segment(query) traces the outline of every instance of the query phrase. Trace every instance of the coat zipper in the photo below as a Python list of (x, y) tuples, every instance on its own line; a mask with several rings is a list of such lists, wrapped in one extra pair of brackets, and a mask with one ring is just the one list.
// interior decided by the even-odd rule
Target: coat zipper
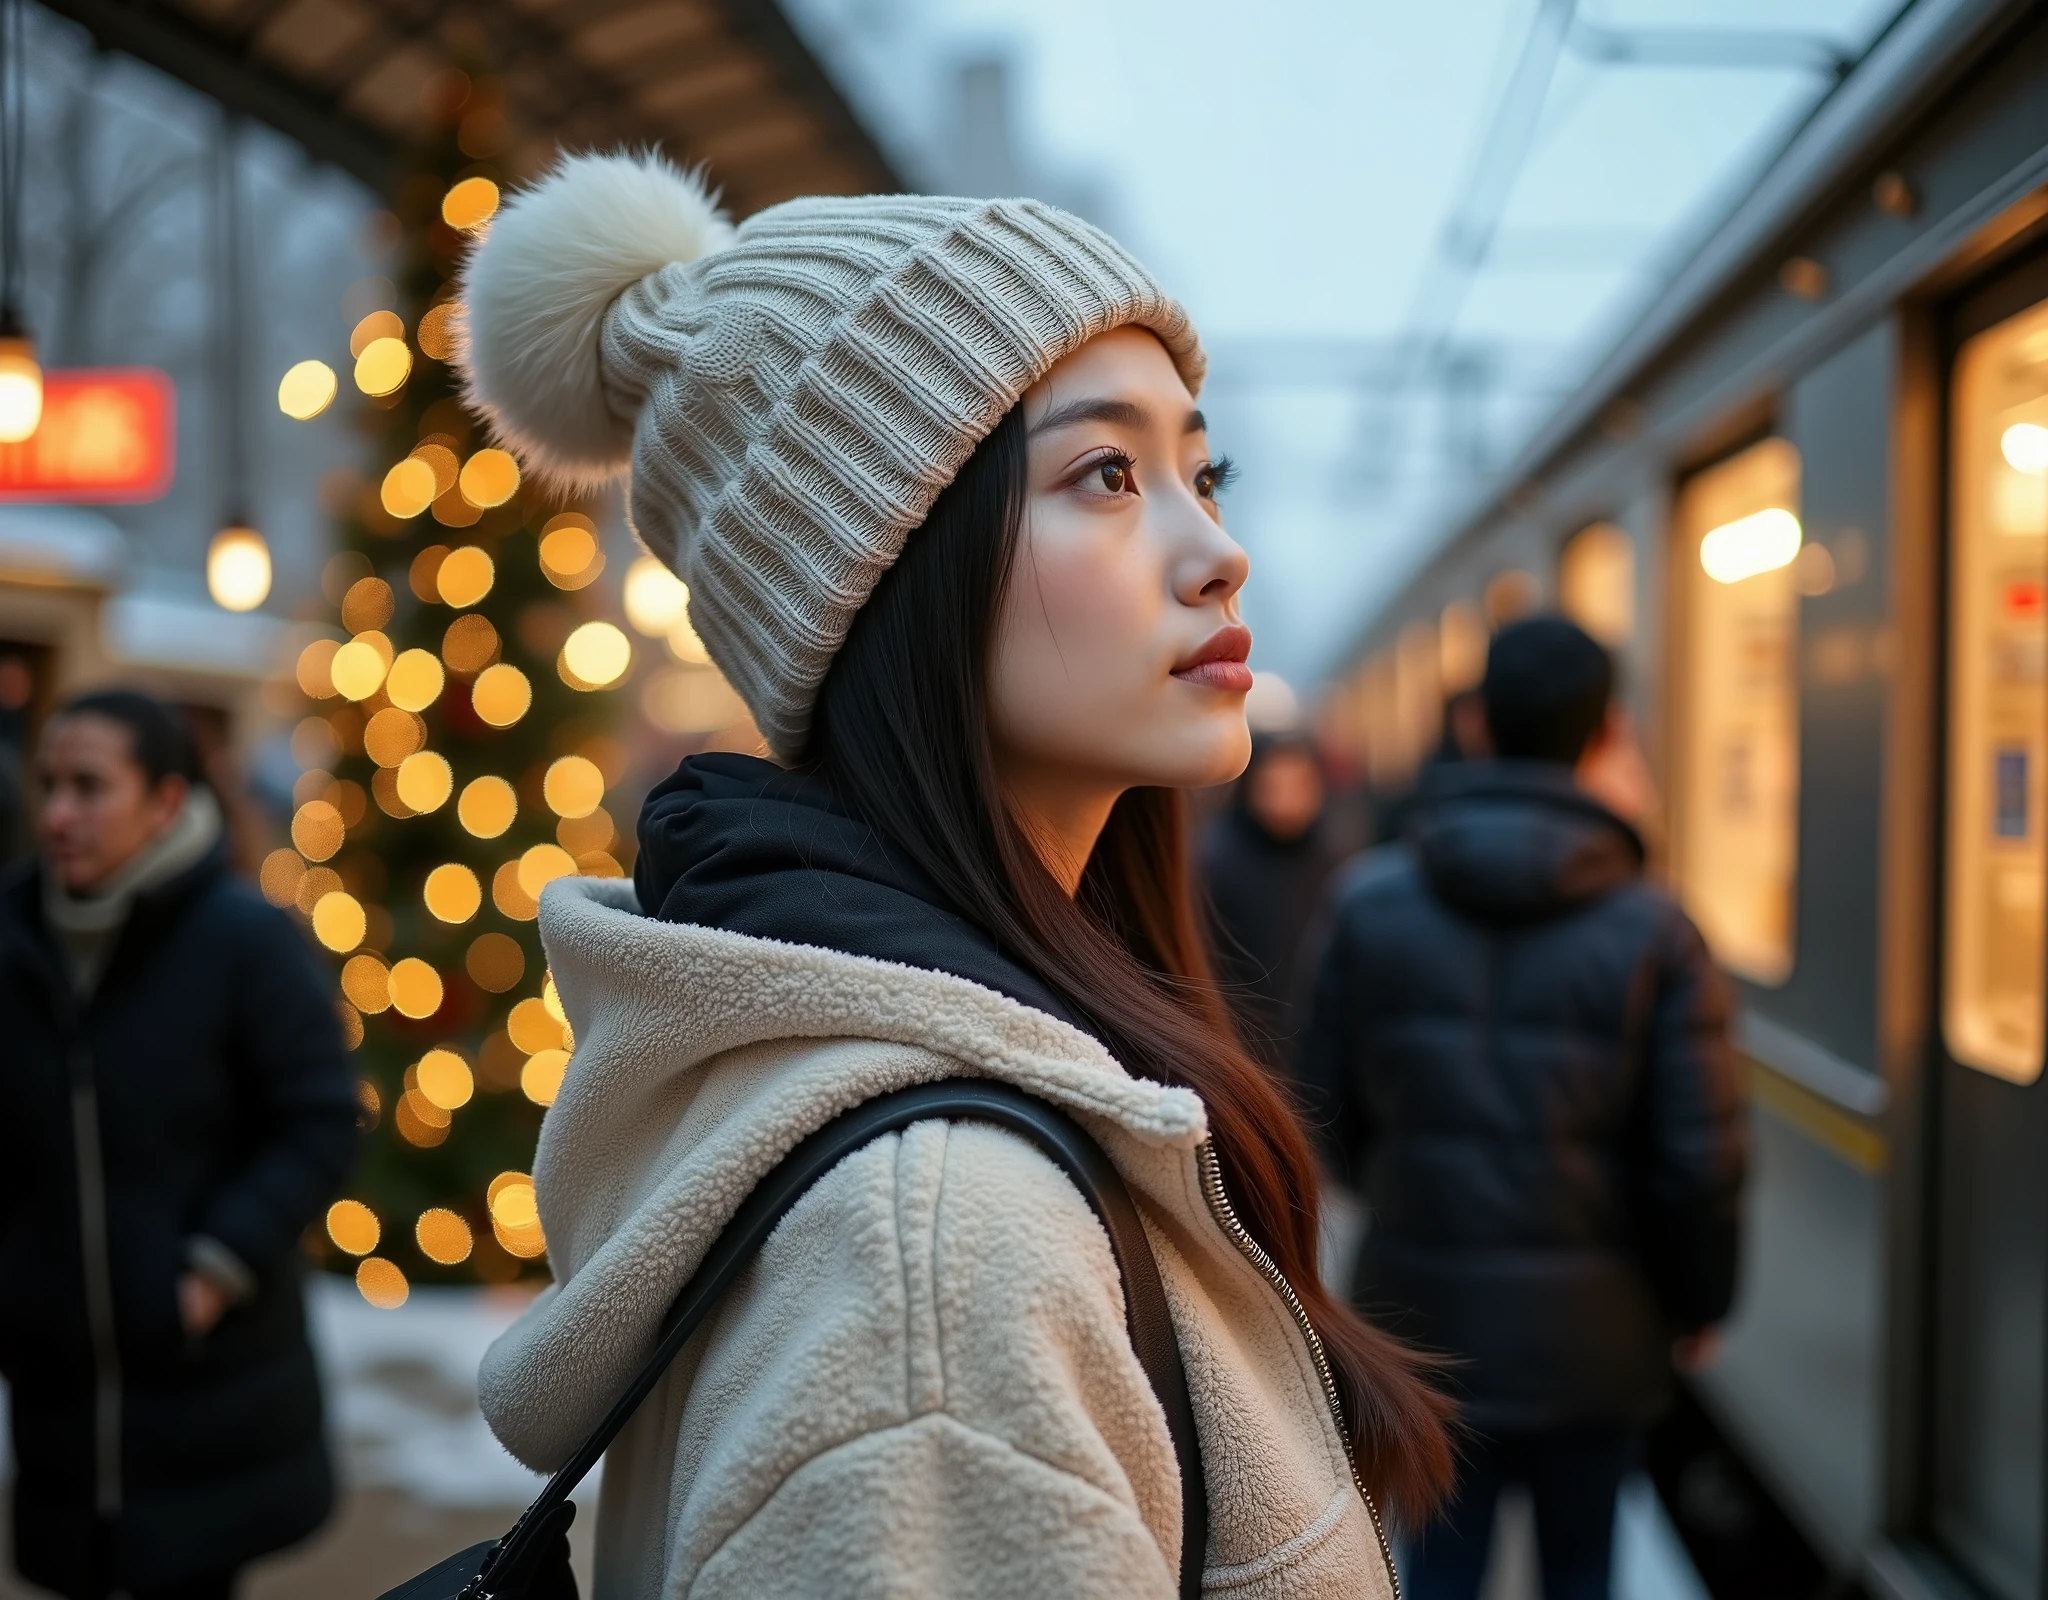
[(87, 1313), (95, 1367), (94, 1408), (94, 1473), (96, 1513), (103, 1519), (114, 1520), (121, 1512), (121, 1374), (115, 1329), (107, 1232), (105, 1176), (96, 1091), (89, 1048), (82, 1040), (72, 1050), (71, 1109), (79, 1207), (80, 1241)]
[(1211, 1214), (1233, 1244), (1280, 1296), (1304, 1337), (1321, 1382), (1326, 1402), (1337, 1429), (1355, 1488), (1367, 1509), (1392, 1587), (1393, 1600), (1402, 1600), (1401, 1581), (1377, 1505), (1361, 1478), (1349, 1442), (1341, 1398), (1323, 1342), (1295, 1291), (1267, 1252), (1239, 1221), (1223, 1184), (1220, 1166), (1212, 1141), (1204, 1140), (1196, 1148), (1202, 1188)]

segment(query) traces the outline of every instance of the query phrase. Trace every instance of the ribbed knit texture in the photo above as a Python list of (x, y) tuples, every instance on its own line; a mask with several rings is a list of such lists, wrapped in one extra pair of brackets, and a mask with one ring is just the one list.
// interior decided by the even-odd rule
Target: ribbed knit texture
[[(633, 432), (629, 513), (640, 538), (691, 587), (690, 620), (780, 759), (802, 756), (818, 690), (858, 610), (977, 444), (1052, 365), (1102, 332), (1132, 323), (1157, 333), (1191, 390), (1199, 388), (1205, 360), (1186, 314), (1115, 241), (1074, 216), (1035, 201), (879, 196), (799, 198), (754, 215), (713, 252), (632, 280), (601, 318), (595, 364), (609, 412)], [(495, 395), (473, 375), (473, 388), (506, 432), (539, 453), (571, 430), (544, 422), (552, 395)], [(642, 160), (615, 156), (565, 167), (531, 193), (521, 249), (535, 255), (565, 228), (538, 227), (552, 203), (573, 219), (574, 195), (548, 193), (590, 181), (590, 168)], [(472, 299), (470, 338), (493, 353), (549, 335), (535, 326), (494, 326)], [(495, 262), (487, 239), (471, 279), (526, 264)], [(565, 375), (562, 390), (588, 382), (583, 368)], [(588, 458), (582, 473), (599, 476), (609, 463)]]

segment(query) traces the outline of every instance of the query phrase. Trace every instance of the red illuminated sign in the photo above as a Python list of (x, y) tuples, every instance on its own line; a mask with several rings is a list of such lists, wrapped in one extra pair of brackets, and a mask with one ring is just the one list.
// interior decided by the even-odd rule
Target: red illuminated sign
[(45, 373), (43, 410), (36, 432), (20, 443), (0, 443), (0, 502), (116, 503), (149, 501), (165, 494), (173, 481), (175, 450), (175, 389), (167, 373), (151, 368), (57, 370)]

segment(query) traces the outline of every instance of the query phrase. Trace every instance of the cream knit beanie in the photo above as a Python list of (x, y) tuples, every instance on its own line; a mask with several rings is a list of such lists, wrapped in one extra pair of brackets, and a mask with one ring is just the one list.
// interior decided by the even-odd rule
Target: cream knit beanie
[(853, 617), (977, 444), (1053, 364), (1101, 332), (1132, 323), (1156, 332), (1191, 389), (1199, 388), (1205, 360), (1185, 314), (1116, 243), (1082, 220), (1042, 203), (914, 196), (818, 197), (788, 201), (729, 227), (702, 185), (655, 155), (571, 156), (502, 208), (466, 272), (463, 368), (471, 400), (530, 468), (564, 483), (594, 487), (630, 467), (629, 517), (640, 538), (690, 586), (692, 624), (779, 758), (802, 757), (816, 696)]

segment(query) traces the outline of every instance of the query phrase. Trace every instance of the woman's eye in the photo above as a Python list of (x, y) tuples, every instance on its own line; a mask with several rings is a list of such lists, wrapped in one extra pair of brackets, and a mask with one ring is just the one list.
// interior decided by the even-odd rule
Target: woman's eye
[(1100, 462), (1095, 469), (1103, 488), (1111, 494), (1121, 494), (1129, 490), (1131, 479), (1131, 467), (1128, 461), (1113, 457)]
[(1196, 472), (1193, 485), (1198, 496), (1207, 499), (1213, 499), (1234, 478), (1236, 470), (1230, 461), (1226, 458), (1206, 464)]

